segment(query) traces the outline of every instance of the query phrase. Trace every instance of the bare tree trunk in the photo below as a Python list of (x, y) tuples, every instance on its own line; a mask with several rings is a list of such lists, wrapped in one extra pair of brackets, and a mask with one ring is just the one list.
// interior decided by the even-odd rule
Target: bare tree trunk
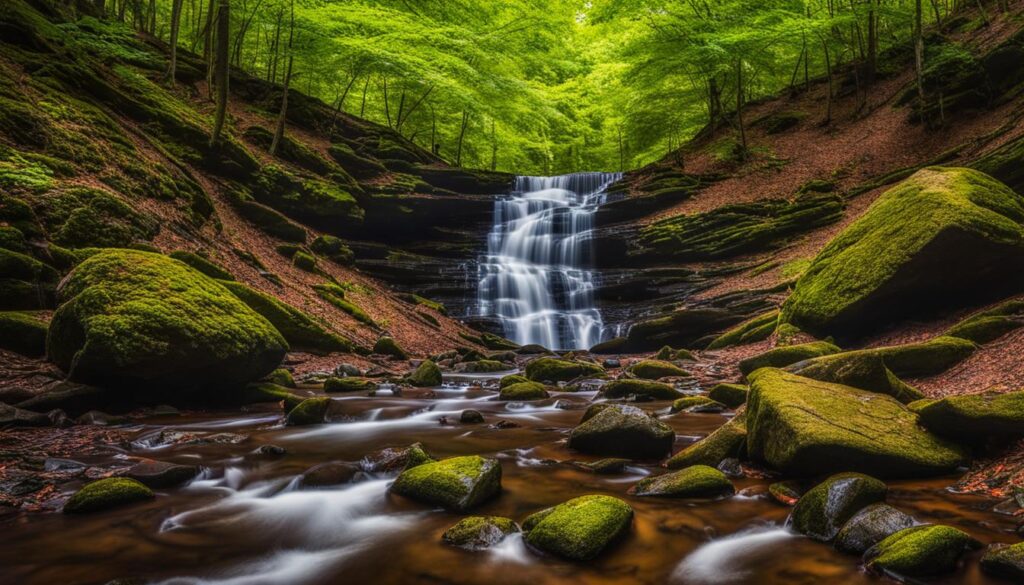
[(230, 28), (230, 0), (219, 0), (218, 7), (217, 21), (214, 82), (216, 83), (216, 92), (217, 98), (216, 103), (215, 120), (210, 143), (212, 147), (219, 143), (225, 122), (228, 97), (229, 72)]
[(207, 65), (207, 90), (208, 97), (213, 97), (214, 57), (213, 41), (215, 20), (217, 16), (215, 13), (219, 14), (219, 7), (215, 12), (216, 0), (209, 0), (207, 15), (207, 19), (204, 32), (204, 59)]
[(463, 146), (463, 142), (469, 119), (469, 114), (468, 110), (464, 110), (463, 113), (461, 126), (457, 145), (456, 162), (456, 166), (461, 166), (461, 161)]
[(821, 40), (824, 52), (828, 84), (827, 91), (827, 109), (826, 118), (824, 122), (826, 126), (831, 123), (832, 117), (833, 87), (833, 77), (830, 54), (826, 39), (823, 36)]
[(922, 0), (916, 0), (914, 28), (914, 43), (915, 63), (916, 83), (920, 107), (924, 110), (925, 98), (923, 80), (923, 56), (924, 52), (923, 31), (922, 4)]
[(736, 107), (737, 119), (741, 142), (742, 158), (745, 159), (747, 154), (747, 142), (742, 111), (744, 99), (743, 90), (742, 59), (737, 59), (736, 68), (737, 73), (736, 80)]
[(868, 42), (867, 69), (865, 85), (870, 86), (874, 83), (877, 69), (878, 23), (878, 18), (875, 6), (877, 0), (868, 0), (869, 4), (868, 19)]
[(274, 83), (277, 79), (277, 73), (282, 22), (283, 18), (283, 6), (280, 7), (278, 12), (275, 30), (275, 36), (272, 51), (272, 58), (269, 63), (270, 69), (268, 76), (268, 81)]
[(170, 48), (169, 64), (165, 78), (168, 85), (173, 87), (175, 82), (178, 42), (183, 0), (173, 0), (170, 27), (170, 38), (169, 42)]
[(271, 155), (275, 155), (284, 136), (285, 131), (290, 85), (292, 77), (294, 57), (293, 50), (294, 43), (295, 23), (294, 0), (292, 0), (290, 7), (290, 27), (288, 45), (288, 60), (280, 112), (272, 143), (269, 151)]
[(368, 89), (370, 82), (370, 75), (368, 75), (364, 84), (364, 88), (362, 92), (362, 96), (360, 112), (360, 118), (365, 118), (365, 112), (367, 100)]

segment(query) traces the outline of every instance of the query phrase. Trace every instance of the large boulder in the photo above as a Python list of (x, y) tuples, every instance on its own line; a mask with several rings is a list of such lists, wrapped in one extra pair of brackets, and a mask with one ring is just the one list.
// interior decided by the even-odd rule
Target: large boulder
[(541, 400), (549, 397), (549, 394), (543, 384), (528, 381), (509, 385), (500, 390), (499, 399), (507, 401), (526, 401)]
[(824, 247), (798, 282), (793, 293), (783, 305), (781, 319), (816, 335), (835, 335), (846, 338), (857, 337), (888, 325), (891, 321), (951, 308), (1022, 287), (1024, 280), (1024, 198), (990, 176), (969, 169), (932, 167), (921, 170), (882, 195), (865, 214)]
[(443, 381), (441, 371), (437, 365), (431, 360), (427, 359), (422, 361), (417, 367), (405, 380), (413, 386), (420, 387), (432, 387), (441, 386)]
[(604, 373), (603, 368), (599, 365), (587, 362), (572, 361), (546, 357), (531, 360), (526, 366), (525, 375), (530, 381), (549, 383), (568, 381), (584, 375), (600, 375)]
[(807, 476), (843, 471), (856, 471), (882, 477), (915, 477), (946, 473), (965, 463), (968, 455), (963, 448), (931, 434), (918, 426), (916, 415), (890, 396), (797, 376), (774, 368), (763, 368), (751, 374), (751, 390), (747, 405), (748, 455), (786, 473)]
[(667, 467), (676, 469), (696, 465), (705, 465), (716, 467), (725, 459), (740, 456), (745, 450), (745, 442), (747, 437), (746, 422), (746, 413), (738, 414), (706, 437), (686, 447), (671, 457), (666, 463)]
[(571, 500), (529, 516), (522, 524), (527, 533), (526, 540), (528, 544), (542, 551), (573, 560), (589, 560), (594, 558), (628, 530), (633, 516), (633, 510), (626, 502), (614, 497), (603, 495), (586, 495)]
[(781, 368), (805, 360), (841, 352), (840, 348), (831, 343), (823, 341), (817, 341), (808, 343), (789, 346), (778, 347), (740, 361), (738, 365), (740, 372), (746, 375), (761, 367), (770, 367)]
[(970, 549), (980, 548), (980, 543), (965, 533), (955, 528), (941, 525), (928, 525), (911, 527), (892, 534), (868, 550), (864, 556), (868, 570), (897, 575), (904, 579), (937, 575), (955, 570), (961, 556)]
[(876, 479), (859, 473), (842, 473), (830, 477), (804, 494), (799, 500), (791, 513), (789, 521), (795, 530), (815, 540), (826, 542), (832, 541), (846, 522), (862, 509), (869, 505), (884, 500), (888, 486)]
[(462, 456), (424, 464), (403, 471), (391, 486), (392, 492), (426, 504), (437, 505), (450, 510), (462, 512), (472, 509), (500, 493), (501, 489), (501, 465), (498, 460), (474, 456)]
[(720, 383), (711, 388), (708, 394), (709, 398), (725, 405), (730, 408), (737, 408), (746, 402), (749, 387), (740, 384)]
[(173, 390), (175, 396), (192, 389), (215, 389), (257, 380), (275, 370), (289, 347), (276, 329), (217, 282), (182, 263), (159, 254), (123, 249), (102, 250), (80, 264), (60, 285), (58, 294), (62, 304), (53, 317), (47, 339), (47, 356), (68, 373), (71, 380), (121, 388), (140, 394), (154, 390)]
[(926, 404), (917, 411), (921, 424), (931, 431), (944, 436), (971, 442), (976, 442), (990, 436), (1016, 437), (1024, 435), (1024, 390), (1006, 393), (990, 392), (978, 394), (946, 397)]
[(568, 442), (569, 447), (578, 451), (597, 455), (652, 459), (661, 457), (670, 452), (676, 437), (672, 428), (653, 417), (640, 408), (627, 405), (616, 404), (605, 407), (585, 420), (571, 432)]
[(631, 488), (630, 493), (637, 496), (653, 496), (679, 498), (708, 498), (731, 495), (736, 490), (725, 474), (715, 468), (704, 465), (694, 465), (677, 471), (653, 477), (645, 478)]
[(824, 382), (836, 383), (873, 392), (887, 394), (905, 404), (925, 397), (921, 392), (900, 380), (886, 365), (883, 357), (879, 353), (869, 350), (835, 354), (798, 362), (786, 368), (789, 372)]

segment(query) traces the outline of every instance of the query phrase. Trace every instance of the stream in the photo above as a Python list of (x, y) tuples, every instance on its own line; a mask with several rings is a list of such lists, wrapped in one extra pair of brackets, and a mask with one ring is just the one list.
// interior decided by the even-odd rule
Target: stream
[[(569, 451), (564, 441), (595, 393), (554, 393), (550, 399), (527, 404), (496, 401), (496, 375), (447, 379), (444, 387), (364, 396), (334, 396), (342, 413), (332, 423), (309, 427), (285, 427), (276, 411), (188, 414), (132, 421), (130, 445), (112, 445), (107, 459), (82, 461), (93, 466), (121, 464), (128, 456), (202, 465), (205, 472), (183, 487), (158, 490), (154, 501), (86, 516), (66, 516), (58, 513), (23, 515), (4, 526), (4, 546), (0, 548), (0, 583), (33, 585), (105, 583), (114, 578), (138, 578), (144, 583), (191, 584), (465, 583), (552, 583), (747, 584), (878, 583), (879, 579), (862, 573), (857, 559), (788, 532), (783, 526), (789, 510), (767, 496), (768, 479), (735, 479), (738, 495), (715, 502), (631, 497), (626, 492), (639, 478), (664, 472), (655, 462), (637, 462), (620, 475), (595, 475), (567, 463), (571, 460), (596, 460)], [(443, 545), (439, 536), (461, 516), (387, 494), (394, 475), (363, 473), (355, 483), (320, 489), (300, 489), (297, 477), (310, 466), (329, 461), (357, 461), (386, 447), (400, 448), (419, 441), (436, 458), (475, 453), (499, 458), (503, 469), (503, 494), (472, 513), (522, 519), (533, 512), (582, 494), (605, 493), (625, 499), (636, 511), (631, 533), (592, 563), (576, 564), (530, 552), (518, 535), (489, 550), (472, 552)], [(986, 543), (1011, 540), (1012, 518), (991, 512), (992, 501), (947, 492), (952, 478), (890, 483), (889, 502), (923, 522), (942, 522), (961, 528)], [(668, 402), (643, 403), (677, 431), (676, 450), (709, 433), (728, 419), (724, 414), (668, 414)], [(960, 572), (927, 582), (943, 584), (997, 584), (980, 574), (974, 561)], [(485, 424), (459, 424), (458, 414), (469, 407), (484, 413)], [(270, 443), (288, 450), (280, 457), (256, 456), (254, 450)], [(181, 432), (204, 441), (167, 441)], [(499, 420), (516, 424), (511, 428), (493, 427)]]

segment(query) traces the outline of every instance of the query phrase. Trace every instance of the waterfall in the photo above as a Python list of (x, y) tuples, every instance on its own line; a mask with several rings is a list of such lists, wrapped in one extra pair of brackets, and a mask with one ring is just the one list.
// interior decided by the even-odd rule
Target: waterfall
[(539, 344), (552, 349), (586, 349), (600, 341), (603, 323), (593, 299), (592, 251), (589, 233), (593, 226), (593, 213), (604, 200), (606, 188), (622, 176), (618, 173), (577, 173), (554, 177), (517, 177), (512, 193), (495, 204), (493, 228), (489, 235), (487, 255), (480, 261), (478, 294), (480, 315), (497, 317), (503, 327), (505, 336), (521, 344)]

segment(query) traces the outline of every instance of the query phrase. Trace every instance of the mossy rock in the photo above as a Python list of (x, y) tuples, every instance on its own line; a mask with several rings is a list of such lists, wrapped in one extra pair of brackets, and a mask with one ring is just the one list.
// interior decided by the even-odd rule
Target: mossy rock
[(980, 568), (986, 574), (1019, 582), (1024, 581), (1024, 543), (1019, 543), (1012, 545), (1001, 546), (995, 545), (990, 547), (980, 561)]
[(184, 263), (207, 276), (218, 280), (229, 281), (234, 281), (235, 279), (233, 275), (225, 269), (217, 264), (198, 254), (186, 251), (174, 251), (168, 256)]
[(323, 283), (313, 287), (319, 296), (337, 308), (350, 315), (358, 321), (372, 327), (377, 327), (377, 324), (372, 317), (359, 306), (345, 298), (345, 292), (343, 288), (333, 283)]
[(624, 398), (630, 396), (640, 396), (660, 400), (673, 400), (682, 397), (682, 393), (677, 390), (671, 385), (647, 380), (628, 379), (624, 378), (607, 383), (601, 389), (601, 394), (607, 398)]
[(743, 322), (715, 338), (707, 347), (708, 351), (752, 343), (766, 339), (775, 331), (780, 313), (778, 310), (773, 310)]
[(834, 544), (837, 550), (850, 554), (860, 555), (885, 538), (899, 531), (917, 524), (911, 516), (887, 504), (879, 502), (869, 505), (862, 509), (846, 522), (836, 536)]
[(685, 396), (674, 401), (670, 409), (671, 413), (684, 412), (720, 412), (727, 409), (725, 405), (701, 394), (696, 396)]
[(764, 353), (739, 361), (739, 369), (745, 376), (762, 367), (770, 367), (779, 368), (791, 365), (795, 363), (817, 357), (838, 353), (842, 350), (833, 344), (825, 341), (818, 341), (809, 343), (774, 348)]
[(288, 414), (286, 418), (286, 425), (291, 426), (300, 426), (315, 425), (324, 423), (332, 402), (330, 398), (326, 397), (312, 397), (304, 400), (292, 409)]
[(508, 386), (515, 384), (526, 382), (529, 382), (530, 380), (524, 376), (517, 374), (512, 374), (502, 377), (499, 381), (499, 389), (503, 389)]
[(665, 377), (690, 377), (690, 373), (671, 363), (658, 360), (642, 360), (630, 366), (629, 372), (639, 378), (651, 380), (656, 380)]
[(836, 383), (860, 389), (889, 395), (901, 402), (906, 404), (925, 397), (921, 392), (900, 380), (886, 365), (884, 359), (880, 353), (870, 350), (839, 353), (796, 363), (785, 369), (790, 372), (805, 377), (825, 382)]
[(251, 200), (251, 196), (242, 196), (236, 195), (232, 204), (239, 214), (266, 234), (288, 242), (303, 244), (307, 238), (307, 232), (305, 228), (271, 207)]
[(528, 517), (522, 525), (528, 532), (526, 539), (528, 544), (544, 552), (572, 560), (584, 561), (593, 559), (628, 530), (632, 522), (633, 510), (626, 502), (614, 497), (603, 495), (585, 495), (568, 501)]
[(599, 365), (586, 362), (570, 361), (547, 357), (531, 360), (525, 367), (525, 376), (532, 381), (550, 383), (569, 381), (582, 376), (599, 376), (605, 373)]
[(499, 544), (505, 537), (520, 532), (518, 525), (512, 519), (494, 516), (472, 516), (463, 519), (446, 530), (442, 536), (442, 542), (449, 545), (470, 550), (482, 550)]
[(669, 361), (674, 358), (675, 350), (669, 346), (665, 345), (651, 358), (655, 360), (665, 361)]
[(941, 336), (921, 343), (875, 348), (868, 350), (881, 356), (887, 366), (895, 375), (903, 377), (925, 377), (939, 374), (970, 357), (978, 348), (973, 342), (955, 337)]
[(126, 250), (105, 250), (84, 261), (62, 282), (59, 293), (62, 303), (54, 315), (47, 339), (47, 355), (75, 381), (133, 389), (174, 389), (175, 393), (190, 389), (210, 389), (258, 380), (276, 369), (289, 346), (273, 325), (238, 299), (222, 285), (178, 261), (157, 254)]
[(501, 351), (515, 351), (520, 350), (521, 346), (507, 339), (489, 332), (485, 332), (480, 335), (481, 344), (486, 348), (490, 350)]
[(276, 328), (295, 351), (305, 351), (318, 354), (337, 352), (352, 352), (355, 346), (349, 341), (328, 331), (307, 314), (269, 295), (237, 282), (220, 281), (222, 285), (250, 308), (264, 317)]
[(968, 455), (963, 448), (927, 432), (917, 425), (917, 416), (890, 396), (864, 391), (841, 385), (812, 380), (771, 368), (762, 368), (751, 375), (751, 389), (747, 403), (748, 455), (786, 473), (807, 476), (840, 471), (855, 471), (882, 477), (918, 477), (946, 473), (966, 463)]
[(405, 379), (410, 385), (418, 387), (436, 387), (442, 385), (442, 373), (436, 364), (431, 360), (425, 360)]
[(486, 359), (464, 362), (458, 365), (458, 370), (465, 373), (492, 373), (506, 371), (514, 368), (506, 363), (498, 361)]
[(741, 412), (704, 438), (686, 447), (675, 454), (666, 462), (667, 468), (678, 469), (695, 465), (704, 465), (716, 467), (725, 459), (737, 457), (744, 455), (747, 435), (746, 424), (746, 414)]
[(901, 319), (932, 314), (1010, 290), (1019, 290), (1024, 282), (1024, 198), (990, 176), (967, 168), (925, 168), (883, 194), (865, 213), (824, 248), (797, 283), (793, 293), (784, 304), (781, 319), (818, 336), (858, 337)]
[(373, 353), (376, 354), (389, 356), (401, 360), (405, 360), (409, 358), (408, 354), (403, 350), (393, 338), (385, 336), (378, 339), (373, 348)]
[[(294, 140), (286, 134), (280, 138), (276, 155), (280, 159), (290, 162), (320, 175), (326, 175), (341, 171), (336, 165), (328, 161), (318, 153), (301, 142)], [(243, 135), (245, 139), (266, 150), (270, 148), (273, 142), (274, 135), (271, 131), (259, 126), (251, 126), (244, 131)]]
[(964, 532), (949, 526), (935, 525), (909, 527), (891, 535), (868, 550), (865, 554), (865, 566), (870, 570), (899, 576), (905, 578), (927, 577), (955, 571), (961, 557), (969, 550), (980, 548), (980, 543)]
[(267, 376), (266, 381), (276, 385), (288, 388), (295, 388), (296, 384), (290, 370), (279, 368), (272, 372)]
[(64, 514), (93, 513), (125, 505), (153, 499), (155, 495), (152, 490), (137, 480), (126, 478), (106, 478), (89, 483), (76, 492), (63, 507)]
[(353, 195), (341, 185), (326, 180), (295, 176), (278, 167), (271, 165), (262, 169), (253, 185), (253, 195), (257, 201), (273, 208), (296, 220), (327, 230), (340, 230), (360, 226), (364, 217), (364, 212)]
[(12, 351), (30, 357), (40, 357), (45, 355), (48, 323), (29, 313), (17, 312), (0, 312), (0, 348)]
[(749, 387), (741, 384), (721, 383), (712, 387), (708, 394), (708, 398), (716, 401), (730, 408), (737, 408), (746, 402), (749, 391)]
[(630, 328), (624, 341), (614, 340), (600, 344), (591, 349), (595, 353), (627, 353), (637, 351), (654, 351), (665, 345), (676, 347), (693, 347), (710, 335), (736, 324), (743, 319), (730, 311), (719, 308), (702, 308), (698, 309), (680, 309), (666, 315), (640, 321)]
[(1024, 326), (1024, 300), (1017, 299), (1002, 303), (993, 308), (973, 315), (949, 329), (944, 335), (968, 340), (978, 344), (984, 344), (995, 340), (1012, 331)]
[(616, 404), (605, 407), (588, 418), (586, 414), (583, 422), (572, 430), (567, 446), (578, 451), (597, 455), (652, 459), (661, 457), (670, 452), (675, 439), (675, 433), (672, 428), (647, 414), (644, 410), (633, 406)]
[(316, 273), (317, 271), (317, 259), (315, 255), (306, 252), (302, 250), (298, 250), (294, 254), (291, 259), (293, 266), (307, 272)]
[(937, 434), (970, 443), (980, 443), (989, 437), (1017, 437), (1024, 436), (1024, 390), (1006, 393), (990, 392), (968, 395), (951, 396), (939, 399), (922, 406), (917, 410), (920, 422), (927, 429)]
[(845, 523), (866, 506), (885, 500), (888, 487), (881, 481), (869, 476), (857, 473), (841, 473), (832, 476), (809, 490), (798, 501), (789, 518), (789, 524), (798, 532), (818, 541), (832, 542)]
[(480, 505), (499, 494), (501, 490), (501, 465), (499, 461), (478, 456), (462, 456), (419, 465), (403, 472), (389, 488), (392, 492), (426, 504), (437, 505), (453, 511), (464, 512)]
[(60, 279), (59, 273), (53, 268), (27, 255), (0, 248), (0, 300), (0, 310), (32, 310), (53, 308), (56, 284)]
[(630, 493), (637, 496), (651, 496), (681, 498), (711, 498), (732, 495), (735, 491), (733, 484), (722, 472), (712, 467), (704, 465), (693, 465), (677, 471), (654, 477), (646, 478), (642, 480), (630, 489)]
[(606, 475), (620, 474), (624, 472), (627, 466), (631, 463), (631, 459), (617, 458), (605, 458), (596, 461), (588, 462), (575, 462), (576, 466), (589, 472), (597, 474)]
[(373, 391), (377, 389), (377, 385), (374, 381), (363, 378), (345, 377), (341, 378), (335, 377), (329, 377), (324, 382), (324, 391), (330, 393), (367, 392)]
[(310, 249), (317, 254), (323, 256), (340, 265), (345, 266), (349, 266), (353, 264), (355, 259), (355, 253), (340, 239), (330, 235), (320, 235), (310, 243)]
[(499, 399), (507, 401), (529, 401), (546, 399), (550, 396), (543, 384), (528, 381), (509, 385), (501, 389)]
[(246, 385), (239, 389), (228, 391), (227, 395), (224, 400), (214, 402), (232, 405), (243, 405), (259, 403), (282, 403), (284, 412), (289, 413), (304, 401), (303, 397), (290, 392), (287, 387), (270, 382), (254, 382)]

